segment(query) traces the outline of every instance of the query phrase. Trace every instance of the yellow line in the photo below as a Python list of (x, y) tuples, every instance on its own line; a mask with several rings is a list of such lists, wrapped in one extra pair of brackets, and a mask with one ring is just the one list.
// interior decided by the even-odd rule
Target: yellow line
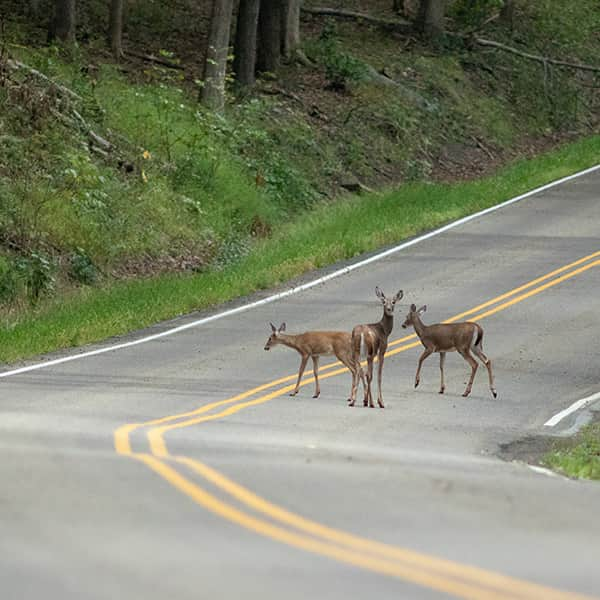
[[(291, 531), (249, 515), (221, 501), (185, 478), (179, 472), (153, 456), (145, 454), (130, 455), (143, 462), (177, 489), (208, 510), (224, 518), (258, 534), (306, 551), (326, 556), (344, 563), (404, 580), (415, 584), (470, 600), (506, 600), (519, 598), (519, 591), (496, 590), (477, 583), (467, 582), (433, 572), (416, 564), (407, 564), (365, 554), (363, 550), (356, 551)], [(542, 598), (550, 600), (589, 600), (582, 596), (562, 594), (553, 590), (532, 584), (535, 589), (535, 598)]]
[[(276, 520), (323, 539), (317, 539), (284, 529), (249, 515), (215, 498), (156, 457), (170, 458), (163, 436), (167, 431), (221, 418), (235, 413), (247, 407), (261, 404), (292, 390), (294, 385), (282, 387), (258, 398), (231, 406), (216, 414), (203, 414), (217, 407), (234, 403), (296, 377), (291, 375), (257, 387), (231, 398), (204, 406), (196, 410), (143, 423), (126, 425), (115, 431), (115, 448), (117, 452), (137, 458), (204, 507), (229, 520), (270, 538), (364, 568), (400, 578), (435, 589), (473, 600), (503, 600), (507, 598), (542, 598), (549, 600), (584, 599), (579, 595), (555, 590), (495, 573), (376, 542), (330, 528), (289, 512), (263, 499), (204, 464), (186, 457), (174, 457), (175, 462), (186, 466), (249, 507)], [(492, 315), (600, 264), (599, 259), (479, 314), (476, 318), (482, 319)], [(500, 301), (600, 254), (599, 251), (545, 275), (452, 318), (448, 322), (476, 312)], [(153, 455), (131, 453), (129, 438), (131, 432), (140, 427), (153, 425), (147, 435)], [(420, 345), (417, 341), (389, 351), (386, 357)], [(177, 419), (200, 414), (195, 418), (168, 425), (161, 424)], [(346, 372), (345, 367), (322, 375), (327, 378)], [(395, 344), (414, 338), (414, 334), (397, 340)], [(300, 384), (305, 386), (311, 382), (311, 377)], [(334, 363), (326, 367), (332, 369), (340, 364)], [(459, 577), (463, 582), (448, 578)]]
[(350, 534), (346, 532), (325, 526), (290, 512), (266, 500), (203, 463), (184, 456), (169, 457), (176, 462), (184, 465), (249, 507), (272, 518), (310, 534), (359, 551), (366, 551), (393, 560), (398, 560), (406, 563), (410, 566), (440, 572), (447, 576), (459, 578), (474, 583), (469, 579), (476, 579), (485, 586), (495, 588), (502, 592), (510, 591), (512, 599), (517, 595), (526, 597), (543, 598), (547, 600), (574, 599), (575, 595), (478, 568), (423, 554), (406, 549), (385, 544)]

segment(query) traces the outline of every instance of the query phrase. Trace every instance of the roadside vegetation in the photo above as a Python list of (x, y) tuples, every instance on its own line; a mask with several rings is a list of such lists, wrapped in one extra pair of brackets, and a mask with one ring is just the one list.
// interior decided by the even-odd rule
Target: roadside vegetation
[[(120, 60), (107, 51), (103, 21), (107, 1), (81, 1), (76, 42), (47, 44), (46, 14), (53, 1), (7, 2), (0, 23), (0, 362), (10, 362), (44, 352), (95, 341), (283, 283), (303, 273), (400, 240), (598, 162), (600, 154), (598, 72), (555, 67), (495, 49), (474, 49), (467, 38), (475, 31), (525, 51), (578, 63), (599, 64), (597, 0), (583, 0), (566, 7), (558, 0), (514, 1), (515, 17), (509, 22), (499, 18), (500, 0), (452, 1), (446, 19), (449, 34), (433, 39), (385, 31), (364, 21), (303, 14), (301, 60), (284, 61), (275, 72), (263, 72), (252, 88), (242, 90), (229, 79), (224, 111), (208, 109), (197, 102), (203, 83), (199, 81), (210, 1), (165, 3), (130, 0)], [(377, 18), (394, 18), (391, 0), (341, 2), (344, 9), (369, 11)]]
[(600, 421), (583, 427), (579, 433), (567, 441), (561, 443), (560, 447), (548, 453), (542, 460), (542, 464), (566, 475), (571, 477), (600, 480)]

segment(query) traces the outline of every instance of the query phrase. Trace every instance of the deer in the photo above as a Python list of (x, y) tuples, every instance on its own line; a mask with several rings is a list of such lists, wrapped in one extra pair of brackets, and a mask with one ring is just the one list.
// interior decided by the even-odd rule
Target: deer
[[(362, 405), (374, 408), (371, 387), (373, 376), (373, 363), (376, 355), (378, 359), (378, 393), (377, 400), (379, 408), (384, 408), (382, 393), (382, 373), (385, 353), (393, 326), (393, 317), (395, 304), (404, 296), (401, 289), (393, 298), (387, 298), (377, 285), (375, 291), (383, 306), (383, 316), (379, 322), (371, 324), (361, 324), (354, 327), (352, 333), (352, 342), (353, 358), (360, 366), (360, 358), (366, 356), (367, 361), (366, 388), (363, 383), (365, 393)], [(355, 406), (358, 381), (355, 377), (348, 406)]]
[(493, 398), (497, 397), (490, 359), (483, 353), (483, 329), (478, 323), (472, 322), (447, 323), (435, 324), (426, 326), (419, 317), (427, 310), (426, 304), (418, 309), (412, 304), (402, 327), (406, 328), (412, 325), (421, 342), (425, 348), (419, 358), (414, 387), (417, 388), (420, 382), (420, 374), (423, 362), (430, 355), (435, 352), (440, 353), (440, 361), (441, 383), (439, 393), (443, 394), (445, 390), (444, 375), (444, 365), (446, 352), (456, 351), (471, 365), (471, 375), (465, 391), (461, 396), (467, 397), (471, 391), (478, 364), (471, 354), (472, 351), (483, 363), (487, 369), (489, 377), (489, 385)]
[(266, 352), (276, 345), (284, 345), (294, 349), (301, 355), (301, 359), (296, 386), (289, 396), (295, 396), (298, 392), (300, 384), (308, 359), (312, 357), (313, 365), (313, 370), (316, 386), (313, 398), (318, 398), (320, 394), (320, 387), (318, 378), (319, 360), (321, 356), (335, 355), (352, 373), (352, 386), (351, 390), (358, 386), (358, 378), (362, 381), (364, 387), (364, 375), (359, 361), (355, 361), (352, 351), (350, 332), (334, 331), (311, 331), (294, 335), (285, 333), (286, 325), (284, 321), (278, 329), (270, 322), (271, 333), (264, 348)]

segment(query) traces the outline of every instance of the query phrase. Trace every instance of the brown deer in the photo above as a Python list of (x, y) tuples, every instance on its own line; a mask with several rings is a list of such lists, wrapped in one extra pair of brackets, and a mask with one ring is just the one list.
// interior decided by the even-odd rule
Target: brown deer
[(296, 386), (289, 396), (294, 396), (298, 393), (299, 385), (309, 357), (313, 360), (313, 369), (316, 385), (315, 392), (312, 398), (317, 398), (320, 394), (320, 389), (318, 377), (319, 356), (335, 355), (352, 373), (352, 390), (354, 386), (358, 387), (358, 377), (364, 383), (364, 375), (359, 361), (355, 361), (352, 353), (351, 340), (351, 334), (347, 332), (333, 331), (311, 331), (296, 335), (283, 333), (287, 325), (283, 322), (278, 329), (270, 322), (272, 332), (264, 348), (267, 352), (273, 346), (280, 344), (293, 348), (301, 354), (301, 361)]
[[(381, 320), (377, 323), (355, 326), (352, 332), (352, 342), (353, 358), (360, 366), (360, 358), (366, 355), (367, 363), (367, 368), (365, 393), (363, 402), (364, 406), (374, 407), (372, 396), (371, 387), (373, 376), (373, 362), (376, 355), (378, 359), (378, 406), (384, 408), (382, 393), (382, 373), (385, 353), (387, 348), (388, 339), (393, 327), (393, 315), (396, 302), (402, 298), (404, 293), (400, 290), (393, 298), (387, 298), (378, 286), (375, 290), (377, 296), (383, 304), (383, 315)], [(349, 406), (355, 405), (358, 380), (354, 377)]]
[(402, 327), (406, 328), (412, 325), (425, 349), (419, 358), (415, 381), (415, 389), (420, 383), (420, 373), (423, 361), (431, 354), (437, 351), (440, 355), (441, 384), (439, 393), (443, 394), (445, 390), (443, 370), (446, 352), (457, 351), (471, 366), (471, 375), (466, 390), (462, 395), (466, 397), (470, 394), (475, 375), (479, 364), (472, 356), (471, 351), (481, 360), (488, 370), (490, 391), (495, 399), (497, 397), (490, 359), (483, 353), (482, 344), (484, 331), (480, 325), (474, 322), (445, 323), (426, 326), (419, 317), (427, 310), (425, 305), (417, 310), (416, 305), (412, 304)]

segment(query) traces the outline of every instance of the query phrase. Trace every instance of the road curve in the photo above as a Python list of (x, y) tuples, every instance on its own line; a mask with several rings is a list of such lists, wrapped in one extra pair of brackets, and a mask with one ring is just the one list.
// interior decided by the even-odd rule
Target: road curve
[[(287, 298), (146, 343), (2, 378), (0, 432), (4, 458), (0, 467), (0, 580), (5, 598), (262, 598), (351, 597), (509, 599), (568, 599), (600, 597), (600, 524), (595, 517), (600, 500), (599, 484), (543, 475), (495, 457), (501, 444), (541, 432), (551, 416), (600, 389), (598, 333), (600, 318), (600, 171), (595, 171), (466, 223), (347, 274)], [(321, 399), (311, 399), (313, 378), (306, 376), (298, 397), (288, 398), (300, 358), (286, 347), (263, 352), (269, 321), (287, 323), (288, 330), (344, 329), (380, 318), (375, 285), (390, 293), (404, 289), (384, 368), (384, 410), (346, 407), (350, 375), (331, 361), (322, 360)], [(461, 398), (469, 368), (456, 353), (446, 359), (446, 394), (438, 395), (439, 373), (437, 356), (426, 361), (418, 390), (412, 388), (420, 343), (398, 325), (411, 302), (429, 305), (424, 321), (475, 319), (485, 328), (485, 350), (493, 361), (499, 398), (490, 397), (484, 368), (479, 369), (471, 397)], [(192, 322), (197, 315), (153, 327), (149, 335)], [(577, 417), (576, 412), (555, 427), (567, 430)]]

